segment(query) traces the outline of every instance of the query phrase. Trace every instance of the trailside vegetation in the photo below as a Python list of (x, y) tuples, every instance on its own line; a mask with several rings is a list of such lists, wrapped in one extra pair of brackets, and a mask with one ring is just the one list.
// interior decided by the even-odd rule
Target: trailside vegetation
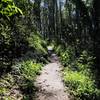
[(100, 100), (100, 33), (100, 0), (1, 0), (0, 3), (0, 99), (7, 100), (16, 100), (20, 98), (26, 100), (33, 100), (33, 94), (35, 94), (35, 90), (34, 83), (36, 77), (39, 73), (42, 68), (43, 64), (48, 63), (48, 59), (47, 46), (52, 45), (55, 51), (58, 55), (63, 66), (64, 66), (63, 72), (63, 77), (65, 84), (68, 88), (71, 95), (73, 95), (73, 99), (80, 100)]

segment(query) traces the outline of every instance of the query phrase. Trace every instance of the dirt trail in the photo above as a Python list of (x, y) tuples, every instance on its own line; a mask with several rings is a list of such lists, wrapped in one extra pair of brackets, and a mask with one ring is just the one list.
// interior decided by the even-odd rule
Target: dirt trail
[(36, 81), (36, 85), (39, 89), (39, 91), (38, 91), (36, 100), (70, 100), (67, 93), (65, 91), (64, 85), (62, 81), (60, 72), (61, 68), (59, 63), (58, 61), (54, 62), (56, 61), (52, 58), (52, 63), (49, 64), (44, 67), (42, 71), (40, 76), (38, 77)]

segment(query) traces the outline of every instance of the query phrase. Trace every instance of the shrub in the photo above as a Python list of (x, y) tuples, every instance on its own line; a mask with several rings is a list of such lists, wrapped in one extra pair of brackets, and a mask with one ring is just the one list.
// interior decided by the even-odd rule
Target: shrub
[(0, 95), (6, 95), (4, 94), (8, 92), (8, 89), (0, 87)]
[(75, 55), (74, 57), (74, 52), (73, 48), (69, 47), (65, 50), (67, 51), (62, 51), (60, 54), (60, 59), (62, 63), (64, 66), (68, 66), (74, 59)]
[(84, 50), (78, 59), (78, 63), (86, 64), (90, 66), (93, 66), (93, 64), (95, 57), (94, 57), (90, 55), (89, 54), (88, 52)]
[(21, 73), (25, 78), (30, 79), (28, 78), (33, 79), (34, 79), (41, 69), (41, 66), (43, 65), (36, 63), (32, 63), (34, 62), (30, 60), (28, 61), (23, 61), (21, 64), (20, 69)]
[(89, 55), (90, 54), (86, 51), (83, 51), (79, 58), (76, 60), (76, 65), (78, 69), (78, 71), (89, 76), (93, 76), (93, 74), (91, 70), (92, 70), (94, 64), (94, 60), (95, 58), (93, 56)]
[(16, 86), (17, 84), (24, 96), (29, 96), (31, 99), (30, 95), (35, 96), (33, 95), (35, 90), (34, 82), (36, 78), (37, 74), (39, 74), (39, 73), (41, 69), (43, 64), (38, 63), (37, 64), (35, 60), (25, 60), (27, 61), (18, 62), (20, 63), (16, 62), (18, 63), (12, 67), (12, 74), (14, 74), (14, 78), (16, 83), (15, 84)]
[(95, 81), (89, 77), (85, 75), (80, 72), (74, 71), (72, 71), (68, 68), (65, 69), (63, 75), (64, 73), (64, 79), (65, 85), (69, 87), (71, 93), (76, 97), (78, 98), (76, 99), (83, 100), (90, 100), (88, 99), (96, 100), (96, 98), (98, 94), (97, 89), (94, 83)]
[(35, 48), (33, 49), (37, 51), (36, 52), (40, 53), (44, 54), (43, 53), (47, 54), (46, 47), (45, 48), (46, 44), (46, 43), (38, 33), (34, 33), (36, 34), (32, 33), (30, 37), (28, 39), (30, 47), (31, 47)]
[(55, 51), (59, 56), (62, 51), (62, 47), (63, 46), (59, 45), (54, 47)]
[(92, 70), (94, 63), (93, 63), (95, 58), (88, 53), (88, 52), (84, 50), (80, 55), (81, 56), (75, 57), (75, 50), (73, 48), (69, 47), (66, 50), (60, 53), (60, 59), (64, 67), (65, 67), (63, 71), (63, 74), (65, 85), (69, 87), (70, 93), (73, 94), (76, 100), (88, 100), (90, 99), (95, 100), (99, 100), (100, 92), (99, 88), (98, 90), (95, 84), (94, 76)]

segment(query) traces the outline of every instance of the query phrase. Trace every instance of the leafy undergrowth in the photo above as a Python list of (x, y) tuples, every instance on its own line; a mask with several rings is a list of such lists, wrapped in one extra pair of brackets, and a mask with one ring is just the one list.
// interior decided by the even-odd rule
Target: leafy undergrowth
[(95, 70), (93, 70), (93, 64), (94, 66), (93, 62), (95, 58), (92, 56), (86, 51), (85, 50), (81, 52), (79, 56), (77, 58), (75, 55), (75, 50), (71, 47), (67, 47), (66, 51), (65, 49), (64, 51), (61, 46), (58, 46), (56, 50), (57, 54), (59, 55), (60, 59), (61, 62), (64, 67), (63, 72), (63, 77), (65, 84), (68, 88), (69, 91), (71, 95), (73, 95), (75, 100), (100, 100), (100, 90), (97, 88), (95, 78), (94, 76)]
[(90, 100), (88, 99), (93, 100), (99, 100), (99, 95), (100, 95), (99, 91), (96, 87), (94, 83), (95, 81), (86, 75), (81, 73), (82, 72), (73, 71), (69, 69), (64, 69), (63, 76), (64, 74), (64, 81), (67, 87), (68, 86), (70, 90), (70, 92), (73, 96), (74, 94), (75, 100)]
[[(38, 74), (39, 76), (40, 72), (41, 68), (42, 70), (42, 66), (48, 62), (46, 46), (46, 43), (41, 36), (37, 33), (32, 33), (30, 37), (28, 38), (27, 38), (29, 45), (28, 49), (27, 47), (27, 52), (23, 53), (21, 53), (21, 57), (17, 58), (16, 59), (16, 55), (14, 59), (11, 59), (13, 64), (12, 66), (7, 66), (7, 69), (11, 69), (7, 72), (4, 70), (6, 69), (3, 64), (2, 67), (2, 68), (4, 71), (1, 77), (0, 78), (0, 100), (34, 100), (35, 93), (36, 91), (36, 87), (34, 85), (35, 80)], [(20, 47), (23, 48), (23, 47), (24, 46)], [(13, 55), (12, 53), (11, 57)], [(6, 63), (4, 62), (3, 62), (4, 64)], [(22, 52), (24, 51), (19, 51)]]
[(0, 97), (1, 95), (0, 99), (5, 100), (16, 100), (20, 98), (22, 98), (24, 100), (30, 100), (30, 99), (32, 100), (35, 92), (34, 82), (36, 77), (39, 73), (43, 65), (44, 64), (34, 62), (30, 60), (29, 61), (25, 61), (21, 62), (16, 65), (12, 66), (12, 71), (4, 76), (2, 76), (2, 78), (0, 80), (0, 95), (1, 93)]

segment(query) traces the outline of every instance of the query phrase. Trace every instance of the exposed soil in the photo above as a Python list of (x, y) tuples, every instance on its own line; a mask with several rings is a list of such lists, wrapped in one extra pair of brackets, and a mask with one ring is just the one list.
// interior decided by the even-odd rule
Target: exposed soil
[(51, 59), (52, 63), (50, 63), (44, 67), (42, 71), (40, 76), (38, 76), (35, 84), (37, 84), (35, 85), (39, 88), (39, 92), (38, 90), (36, 100), (70, 100), (69, 97), (68, 93), (66, 91), (65, 93), (65, 88), (63, 83), (60, 71), (61, 71), (60, 63), (59, 63), (58, 59), (55, 54), (52, 54), (52, 58)]

